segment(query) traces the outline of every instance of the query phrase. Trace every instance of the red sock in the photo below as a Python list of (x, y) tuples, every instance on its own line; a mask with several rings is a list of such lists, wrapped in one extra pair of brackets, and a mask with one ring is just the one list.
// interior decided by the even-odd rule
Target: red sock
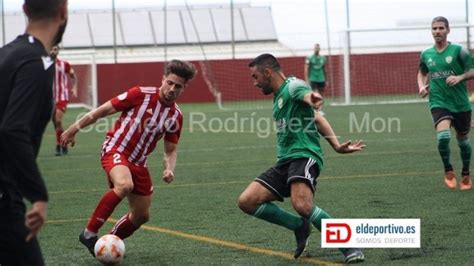
[(117, 205), (120, 203), (121, 200), (112, 189), (110, 191), (104, 194), (96, 208), (93, 213), (92, 216), (87, 225), (87, 230), (96, 233), (98, 232), (100, 228), (110, 216)]
[(135, 225), (130, 221), (129, 217), (129, 213), (127, 213), (119, 220), (117, 222), (110, 232), (109, 233), (117, 236), (121, 238), (122, 240), (132, 235), (132, 234), (140, 227)]
[(61, 144), (60, 137), (63, 132), (63, 130), (61, 129), (56, 129), (56, 144), (59, 145)]

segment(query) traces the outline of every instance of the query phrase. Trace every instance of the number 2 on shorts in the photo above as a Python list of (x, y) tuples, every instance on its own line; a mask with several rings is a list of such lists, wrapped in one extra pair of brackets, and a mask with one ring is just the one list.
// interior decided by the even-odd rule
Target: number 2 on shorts
[(120, 154), (117, 153), (113, 155), (113, 159), (114, 157), (113, 162), (114, 164), (118, 164), (122, 162), (121, 161)]

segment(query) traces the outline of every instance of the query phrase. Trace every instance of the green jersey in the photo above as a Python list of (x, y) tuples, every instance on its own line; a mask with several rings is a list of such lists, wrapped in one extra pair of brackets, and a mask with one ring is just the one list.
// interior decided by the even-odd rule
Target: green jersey
[(421, 54), (419, 69), (423, 74), (429, 73), (429, 101), (430, 109), (437, 108), (443, 108), (448, 110), (453, 113), (471, 111), (471, 106), (466, 85), (464, 81), (454, 86), (450, 86), (446, 84), (446, 78), (452, 75), (461, 75), (467, 71), (474, 67), (474, 61), (469, 51), (458, 44), (448, 42), (448, 46), (441, 52), (438, 52), (434, 46), (423, 50)]
[(277, 127), (277, 152), (278, 164), (290, 159), (305, 158), (313, 158), (318, 164), (320, 169), (322, 169), (323, 163), (323, 153), (320, 144), (320, 136), (314, 121), (314, 112), (313, 108), (303, 101), (303, 97), (308, 93), (312, 92), (311, 88), (302, 80), (292, 77), (288, 77), (276, 93), (273, 100), (273, 118), (275, 119)]
[(325, 78), (324, 67), (326, 63), (326, 58), (323, 56), (313, 54), (307, 57), (305, 62), (308, 66), (308, 77), (309, 81), (314, 82), (324, 82)]

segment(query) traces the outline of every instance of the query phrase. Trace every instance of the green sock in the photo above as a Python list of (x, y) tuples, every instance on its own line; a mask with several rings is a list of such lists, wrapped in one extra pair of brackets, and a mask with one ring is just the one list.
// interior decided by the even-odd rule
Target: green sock
[[(320, 208), (316, 206), (314, 206), (310, 213), (309, 219), (308, 220), (320, 231), (321, 231), (322, 219), (331, 218), (332, 218), (327, 212)], [(348, 249), (343, 248), (339, 248), (339, 250), (343, 253)]]
[(310, 213), (309, 219), (308, 219), (320, 232), (321, 230), (321, 226), (322, 222), (321, 220), (325, 218), (332, 218), (330, 215), (320, 208), (316, 206), (314, 206)]
[(444, 167), (445, 171), (449, 171), (453, 169), (451, 164), (450, 161), (450, 149), (449, 144), (451, 136), (451, 133), (449, 129), (445, 130), (442, 130), (437, 132), (438, 146), (438, 150), (442, 160)]
[(253, 215), (258, 218), (287, 228), (294, 231), (301, 226), (303, 222), (303, 218), (295, 215), (285, 210), (270, 202), (266, 202), (268, 203), (261, 204), (257, 209)]
[(470, 140), (468, 137), (467, 139), (461, 140), (458, 139), (458, 145), (460, 148), (460, 153), (462, 161), (462, 165), (463, 165), (462, 169), (463, 175), (465, 174), (469, 174), (470, 163), (471, 155), (471, 147)]

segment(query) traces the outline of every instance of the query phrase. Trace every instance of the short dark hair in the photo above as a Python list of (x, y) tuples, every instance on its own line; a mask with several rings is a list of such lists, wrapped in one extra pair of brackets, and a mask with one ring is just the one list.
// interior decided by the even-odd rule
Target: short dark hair
[(33, 19), (38, 19), (51, 18), (58, 14), (60, 7), (65, 4), (66, 0), (24, 0), (24, 4), (26, 8), (25, 12), (28, 18)]
[(261, 54), (251, 61), (248, 65), (250, 67), (255, 67), (255, 66), (259, 69), (269, 68), (273, 70), (274, 71), (280, 71), (281, 69), (280, 65), (278, 61), (273, 55), (269, 54)]
[(442, 16), (438, 16), (434, 18), (433, 17), (432, 24), (436, 22), (443, 22), (448, 30), (449, 28), (449, 23), (448, 19)]
[(172, 61), (168, 62), (165, 68), (165, 75), (167, 76), (170, 74), (174, 74), (180, 77), (185, 79), (185, 83), (186, 82), (190, 80), (193, 79), (196, 73), (196, 69), (194, 65), (192, 63), (184, 61), (176, 60), (170, 60)]

